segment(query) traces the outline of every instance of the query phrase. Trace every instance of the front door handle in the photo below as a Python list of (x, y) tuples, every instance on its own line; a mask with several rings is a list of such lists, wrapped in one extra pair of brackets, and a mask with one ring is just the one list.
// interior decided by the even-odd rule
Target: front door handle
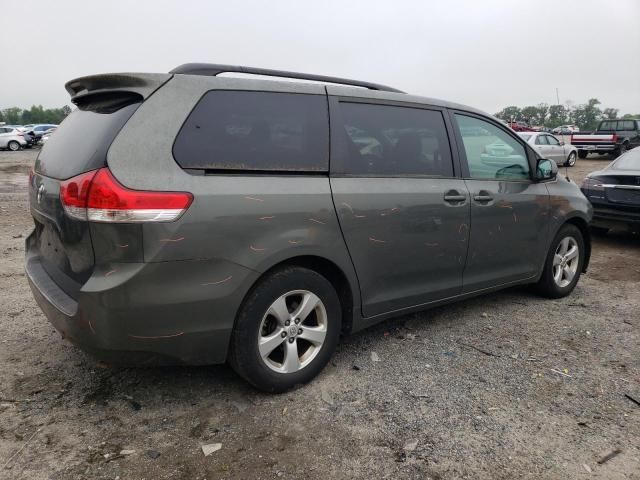
[(458, 203), (465, 202), (468, 196), (460, 194), (461, 193), (456, 190), (448, 190), (444, 195), (444, 201), (448, 203)]
[(482, 190), (477, 194), (473, 196), (474, 201), (478, 202), (479, 203), (487, 203), (493, 201), (493, 197), (488, 191)]

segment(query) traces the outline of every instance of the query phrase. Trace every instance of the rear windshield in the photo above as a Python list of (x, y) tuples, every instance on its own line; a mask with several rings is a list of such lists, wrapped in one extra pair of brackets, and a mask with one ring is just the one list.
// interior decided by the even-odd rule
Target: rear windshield
[(106, 166), (106, 155), (109, 147), (117, 134), (141, 103), (134, 103), (121, 107), (107, 108), (81, 107), (70, 114), (59, 126), (44, 145), (35, 163), (35, 171), (49, 177), (59, 179), (67, 179), (84, 172)]
[(237, 91), (210, 91), (203, 96), (183, 125), (175, 141), (173, 151), (176, 162), (183, 168), (229, 171), (227, 170), (310, 172), (328, 171), (328, 148), (329, 144), (327, 100), (325, 96), (302, 94)]
[(608, 167), (609, 169), (624, 170), (636, 170), (640, 171), (640, 147), (638, 147), (630, 151), (629, 151), (614, 162)]

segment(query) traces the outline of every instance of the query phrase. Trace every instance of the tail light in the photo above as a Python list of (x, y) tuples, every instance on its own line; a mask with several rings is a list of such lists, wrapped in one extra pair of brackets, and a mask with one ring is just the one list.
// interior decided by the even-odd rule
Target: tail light
[(128, 189), (119, 183), (106, 167), (98, 170), (87, 172), (62, 182), (60, 188), (60, 198), (66, 214), (73, 218), (97, 222), (130, 223), (153, 222), (169, 222), (178, 219), (188, 208), (194, 199), (191, 193), (183, 192), (143, 191)]
[(615, 143), (617, 142), (618, 138), (617, 134), (615, 132), (612, 136), (612, 142)]
[(590, 177), (586, 177), (582, 183), (581, 188), (582, 190), (586, 191), (588, 196), (592, 196), (596, 198), (603, 198), (605, 188), (602, 179), (598, 178)]

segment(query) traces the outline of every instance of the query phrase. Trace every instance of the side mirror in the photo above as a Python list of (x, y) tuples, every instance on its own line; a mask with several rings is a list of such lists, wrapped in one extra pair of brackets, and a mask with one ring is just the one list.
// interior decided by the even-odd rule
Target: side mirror
[(538, 180), (552, 180), (556, 178), (558, 170), (557, 164), (553, 161), (548, 159), (540, 158), (537, 161), (536, 175)]
[(565, 142), (564, 141), (560, 141), (560, 146), (564, 146), (565, 144)]

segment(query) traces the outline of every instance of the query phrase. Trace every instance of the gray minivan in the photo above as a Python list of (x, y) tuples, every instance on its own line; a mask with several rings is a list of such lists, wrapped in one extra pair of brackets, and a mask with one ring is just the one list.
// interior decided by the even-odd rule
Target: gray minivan
[[(570, 294), (589, 263), (591, 206), (574, 183), (557, 175), (556, 163), (542, 158), (499, 120), (469, 107), (410, 95), (382, 85), (316, 75), (206, 64), (186, 64), (167, 74), (104, 74), (75, 79), (65, 85), (77, 107), (41, 150), (30, 178), (30, 208), (36, 228), (26, 241), (26, 273), (36, 300), (54, 326), (72, 342), (105, 361), (135, 363), (230, 364), (243, 377), (261, 390), (280, 392), (311, 379), (327, 364), (341, 334), (357, 331), (389, 317), (520, 284), (534, 284), (541, 293), (554, 299)], [(238, 78), (221, 75), (228, 72), (261, 75)], [(264, 80), (265, 75), (280, 77), (280, 81)]]

